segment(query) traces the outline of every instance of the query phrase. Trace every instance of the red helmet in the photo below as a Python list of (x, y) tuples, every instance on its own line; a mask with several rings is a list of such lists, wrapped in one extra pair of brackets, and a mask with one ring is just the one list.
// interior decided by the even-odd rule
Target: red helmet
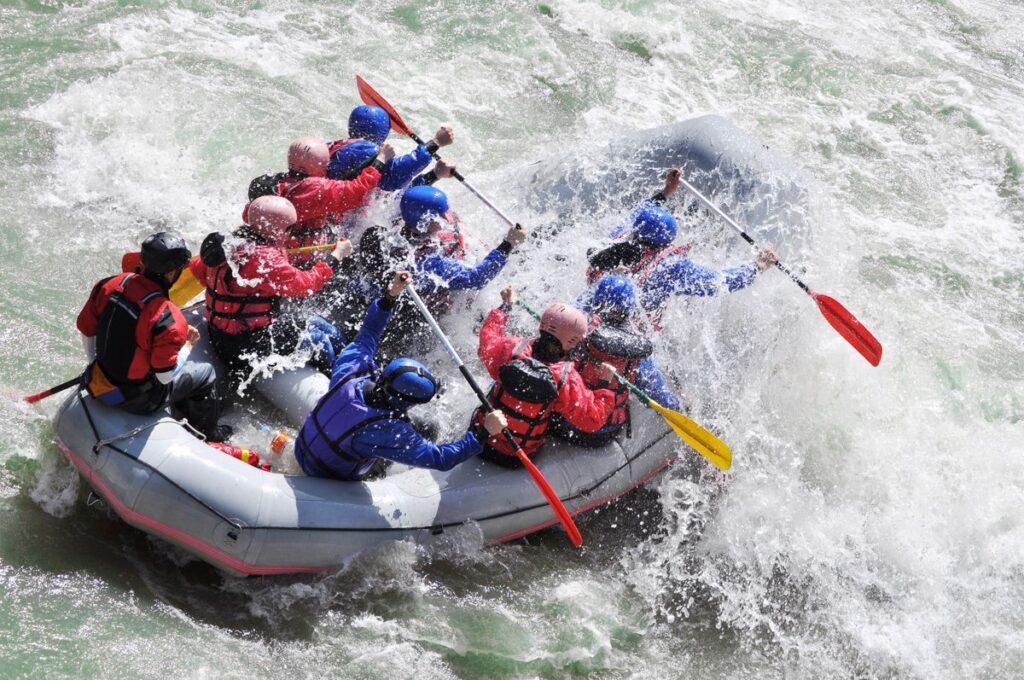
[(324, 177), (330, 160), (329, 150), (326, 143), (315, 137), (307, 136), (293, 141), (288, 150), (288, 164), (289, 170), (299, 172), (311, 177)]
[(255, 199), (248, 205), (246, 214), (247, 222), (251, 229), (263, 237), (273, 242), (278, 242), (283, 239), (289, 227), (297, 221), (297, 214), (293, 205), (288, 199), (277, 196), (263, 196)]
[(581, 311), (572, 306), (561, 303), (556, 303), (547, 307), (541, 315), (540, 324), (540, 331), (549, 333), (559, 340), (565, 353), (571, 350), (584, 340), (588, 327), (587, 316)]

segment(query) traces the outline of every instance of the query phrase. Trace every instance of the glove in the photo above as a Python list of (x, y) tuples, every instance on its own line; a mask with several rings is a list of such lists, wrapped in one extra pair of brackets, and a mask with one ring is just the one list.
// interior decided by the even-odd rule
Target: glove
[(218, 232), (212, 232), (206, 236), (200, 247), (200, 257), (203, 263), (208, 267), (215, 267), (223, 264), (226, 260), (226, 254), (223, 248), (224, 236)]

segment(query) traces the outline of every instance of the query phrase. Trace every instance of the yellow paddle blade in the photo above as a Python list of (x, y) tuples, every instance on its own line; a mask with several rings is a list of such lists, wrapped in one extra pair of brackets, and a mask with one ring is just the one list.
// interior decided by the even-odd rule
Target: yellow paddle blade
[(175, 283), (171, 286), (170, 293), (170, 299), (177, 307), (184, 307), (194, 298), (204, 290), (204, 285), (194, 277), (190, 269), (186, 267)]
[(684, 441), (718, 468), (722, 470), (728, 470), (731, 466), (732, 456), (730, 448), (721, 440), (685, 415), (667, 408), (651, 400), (648, 405), (659, 413), (670, 426)]

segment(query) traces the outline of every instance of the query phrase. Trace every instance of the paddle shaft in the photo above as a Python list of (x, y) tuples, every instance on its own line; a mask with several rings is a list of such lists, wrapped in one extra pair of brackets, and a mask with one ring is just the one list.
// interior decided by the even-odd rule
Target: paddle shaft
[(79, 375), (65, 382), (47, 389), (38, 393), (29, 396), (23, 397), (23, 401), (30, 403), (35, 403), (55, 394), (62, 392), (78, 384), (81, 379)]
[[(502, 433), (506, 441), (515, 451), (516, 456), (534, 480), (542, 494), (551, 506), (557, 518), (561, 522), (573, 544), (577, 547), (582, 546), (582, 536), (561, 500), (539, 470), (528, 457), (509, 430), (505, 428)], [(482, 406), (489, 411), (494, 410), (480, 386), (464, 364), (459, 355), (411, 283), (407, 288), (415, 305), (476, 395)]]
[[(451, 175), (461, 183), (482, 202), (496, 214), (510, 227), (515, 226), (515, 222), (509, 217), (483, 194), (472, 185), (458, 170), (454, 170)], [(426, 146), (423, 140), (411, 130), (408, 130), (410, 138), (419, 145)], [(439, 154), (433, 151), (432, 155), (435, 160), (440, 160)]]
[[(684, 178), (680, 177), (680, 183), (706, 207), (732, 227), (737, 230), (743, 239), (755, 249), (759, 246), (750, 235), (746, 233), (743, 228), (706, 197)], [(814, 292), (799, 278), (788, 268), (778, 261), (774, 265), (783, 272), (801, 288), (806, 293), (814, 298)]]

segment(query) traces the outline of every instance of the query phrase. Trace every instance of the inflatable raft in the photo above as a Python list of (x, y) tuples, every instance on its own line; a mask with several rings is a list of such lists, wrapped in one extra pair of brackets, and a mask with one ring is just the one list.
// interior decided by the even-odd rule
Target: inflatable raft
[[(124, 521), (172, 543), (225, 571), (241, 575), (265, 575), (322, 571), (340, 567), (357, 554), (385, 542), (407, 539), (426, 546), (459, 529), (474, 532), (487, 544), (508, 541), (557, 524), (555, 516), (525, 471), (509, 470), (474, 458), (445, 473), (394, 465), (385, 478), (367, 482), (343, 482), (267, 472), (248, 465), (209, 446), (166, 412), (148, 416), (134, 416), (77, 393), (62, 403), (55, 420), (55, 442), (88, 483)], [(537, 457), (536, 464), (571, 512), (577, 514), (611, 501), (653, 477), (686, 449), (656, 413), (634, 406), (632, 435), (598, 449), (579, 449), (554, 441)], [(748, 167), (744, 189), (758, 205), (778, 208), (791, 202), (775, 183), (759, 180), (779, 165), (724, 119), (706, 116), (648, 133), (640, 154), (652, 164), (666, 159), (703, 168), (709, 163), (729, 174)], [(328, 386), (327, 378), (312, 369), (301, 368), (278, 373), (255, 387), (298, 427)], [(549, 182), (549, 190), (555, 194), (572, 190), (573, 181)], [(213, 360), (204, 338), (193, 351), (194, 358)], [(581, 180), (574, 185), (583, 192), (589, 185)], [(206, 326), (195, 316), (189, 320), (202, 329)], [(766, 211), (761, 218), (777, 223)]]

